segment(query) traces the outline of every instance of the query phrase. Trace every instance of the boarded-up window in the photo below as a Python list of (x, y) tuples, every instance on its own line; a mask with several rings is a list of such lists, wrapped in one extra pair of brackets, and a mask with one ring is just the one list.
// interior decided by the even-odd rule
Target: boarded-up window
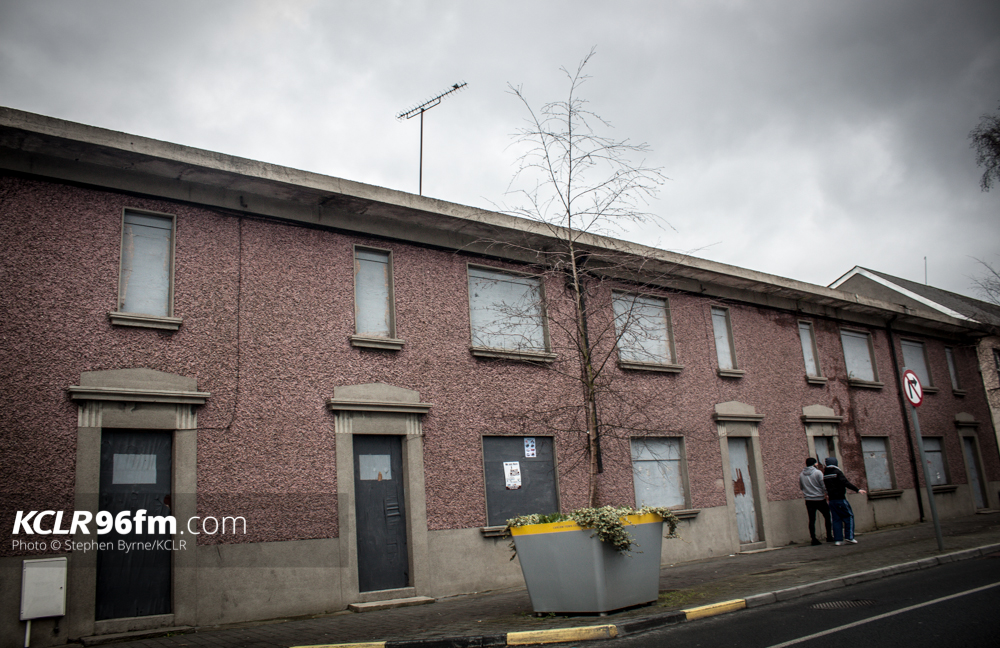
[(951, 347), (946, 347), (945, 352), (953, 391), (961, 391), (961, 385), (958, 374), (954, 355), (954, 351)]
[(363, 336), (395, 338), (392, 291), (392, 270), (390, 253), (386, 251), (371, 250), (358, 248), (355, 252), (355, 294), (356, 334)]
[(682, 438), (652, 438), (632, 439), (631, 447), (636, 507), (649, 506), (682, 508), (686, 506), (686, 500), (682, 468)]
[(799, 322), (799, 332), (806, 373), (808, 376), (819, 377), (821, 374), (817, 356), (815, 340), (812, 325), (808, 322)]
[(674, 364), (669, 316), (669, 308), (666, 300), (652, 297), (643, 297), (621, 293), (614, 293), (613, 301), (619, 356), (622, 361), (661, 364)]
[(507, 520), (517, 516), (536, 513), (547, 514), (558, 512), (559, 508), (556, 486), (553, 441), (552, 437), (486, 436), (483, 440), (483, 455), (486, 486), (487, 516), (489, 526), (504, 526)]
[(849, 379), (853, 379), (872, 382), (878, 381), (871, 349), (870, 338), (867, 333), (845, 330), (841, 330), (841, 336), (846, 366)]
[(923, 437), (922, 440), (924, 452), (930, 474), (931, 485), (943, 485), (948, 483), (944, 453), (943, 448), (943, 441), (941, 437)]
[(719, 365), (719, 369), (726, 369), (731, 370), (736, 369), (735, 355), (732, 343), (730, 322), (728, 309), (718, 308), (711, 309), (713, 327), (718, 360)]
[(901, 345), (903, 356), (904, 366), (909, 369), (915, 372), (920, 380), (922, 387), (932, 387), (933, 385), (927, 364), (925, 350), (923, 343), (906, 340), (902, 340)]
[(869, 490), (889, 490), (893, 488), (893, 483), (887, 446), (887, 439), (883, 437), (862, 437), (861, 444), (866, 474)]
[(171, 294), (173, 218), (126, 211), (124, 216), (119, 293), (119, 311), (129, 313), (167, 317), (171, 315)]
[(470, 267), (468, 271), (469, 284), (471, 333), (473, 347), (511, 351), (545, 352), (547, 348), (544, 322), (541, 283), (538, 277), (517, 275)]

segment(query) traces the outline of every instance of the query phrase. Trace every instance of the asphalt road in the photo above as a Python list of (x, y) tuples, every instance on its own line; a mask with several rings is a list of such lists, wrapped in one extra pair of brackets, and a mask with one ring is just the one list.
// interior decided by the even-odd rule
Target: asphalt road
[(787, 646), (837, 646), (843, 648), (929, 647), (944, 648), (955, 646), (971, 648), (1000, 646), (1000, 553), (989, 556), (919, 571), (758, 608), (746, 610), (605, 642), (588, 643), (591, 648), (647, 648), (667, 646), (701, 647), (780, 648)]

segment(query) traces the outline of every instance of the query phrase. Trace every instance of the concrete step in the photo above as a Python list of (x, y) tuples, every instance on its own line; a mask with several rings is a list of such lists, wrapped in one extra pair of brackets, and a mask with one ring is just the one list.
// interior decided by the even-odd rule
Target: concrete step
[(410, 597), (363, 603), (356, 603), (348, 605), (348, 609), (354, 612), (367, 612), (394, 608), (421, 605), (432, 603), (436, 600), (425, 596), (417, 596), (415, 597)]

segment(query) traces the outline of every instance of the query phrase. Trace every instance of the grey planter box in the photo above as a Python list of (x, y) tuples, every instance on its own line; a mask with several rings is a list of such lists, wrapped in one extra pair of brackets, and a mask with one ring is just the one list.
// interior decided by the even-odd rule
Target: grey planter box
[(511, 530), (533, 609), (537, 613), (601, 613), (654, 602), (658, 599), (661, 549), (663, 532), (662, 518), (654, 514), (628, 517), (634, 525), (626, 527), (635, 540), (630, 556), (625, 556), (593, 536), (594, 532), (571, 522), (564, 522), (516, 527)]

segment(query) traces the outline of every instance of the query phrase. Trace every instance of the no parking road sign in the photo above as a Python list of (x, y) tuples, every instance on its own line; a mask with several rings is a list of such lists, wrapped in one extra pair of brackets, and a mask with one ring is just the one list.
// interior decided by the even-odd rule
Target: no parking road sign
[(923, 398), (923, 393), (919, 378), (913, 370), (906, 370), (903, 374), (903, 392), (905, 397), (910, 404), (915, 407), (921, 405)]

